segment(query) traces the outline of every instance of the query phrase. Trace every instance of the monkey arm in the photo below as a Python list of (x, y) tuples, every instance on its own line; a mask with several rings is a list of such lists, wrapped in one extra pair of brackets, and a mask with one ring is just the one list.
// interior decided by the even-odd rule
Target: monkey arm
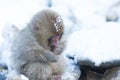
[(53, 62), (57, 61), (57, 55), (56, 55), (52, 52), (46, 49), (41, 46), (39, 46), (39, 53), (41, 54), (38, 54), (44, 56), (44, 58), (48, 61)]
[(58, 58), (59, 57), (50, 51), (46, 50), (43, 52), (43, 53), (45, 57), (46, 57), (48, 61), (52, 62), (56, 62)]
[(57, 62), (59, 57), (63, 51), (65, 47), (64, 43), (65, 44), (63, 41), (62, 43), (58, 43), (60, 44), (55, 48), (53, 52), (46, 50), (44, 50), (44, 54), (49, 61), (52, 62)]
[(65, 58), (61, 55), (59, 55), (58, 60), (55, 62), (51, 62), (50, 65), (52, 69), (53, 73), (53, 75), (56, 74), (61, 75), (64, 71), (66, 67), (66, 63)]

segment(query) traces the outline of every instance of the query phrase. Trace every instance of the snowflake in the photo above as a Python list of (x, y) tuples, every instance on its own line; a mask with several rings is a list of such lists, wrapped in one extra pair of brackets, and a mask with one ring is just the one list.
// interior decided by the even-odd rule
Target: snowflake
[(59, 15), (59, 18), (58, 16), (54, 22), (54, 25), (57, 32), (61, 29), (60, 28), (62, 21), (62, 19)]

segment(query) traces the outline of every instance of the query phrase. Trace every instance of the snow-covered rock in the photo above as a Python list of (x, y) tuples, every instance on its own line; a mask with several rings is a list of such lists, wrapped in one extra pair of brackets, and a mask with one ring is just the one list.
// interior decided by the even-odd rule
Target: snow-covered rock
[(114, 67), (116, 68), (109, 69), (105, 72), (101, 80), (120, 80), (120, 67)]
[(63, 52), (67, 54), (75, 57), (75, 61), (77, 62), (81, 60), (88, 59), (89, 59), (94, 62), (95, 62), (95, 65), (98, 65), (102, 63), (103, 62), (111, 61), (112, 60), (116, 60), (120, 58), (120, 50), (119, 52), (120, 46), (120, 34), (119, 36), (120, 32), (120, 24), (116, 23), (107, 23), (103, 25), (105, 27), (92, 29), (87, 30), (85, 29), (78, 31), (74, 32), (70, 37), (68, 40), (67, 46), (65, 52)]

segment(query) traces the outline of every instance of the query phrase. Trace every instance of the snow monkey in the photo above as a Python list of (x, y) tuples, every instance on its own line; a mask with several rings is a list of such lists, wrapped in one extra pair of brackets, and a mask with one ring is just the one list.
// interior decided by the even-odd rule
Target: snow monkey
[(61, 76), (64, 71), (65, 65), (64, 57), (61, 54), (64, 48), (64, 41), (62, 41), (64, 29), (64, 25), (63, 21), (61, 17), (58, 13), (53, 11), (49, 9), (45, 9), (35, 14), (28, 25), (20, 31), (16, 38), (15, 40), (14, 38), (13, 44), (11, 49), (12, 53), (12, 59), (13, 69), (15, 69), (18, 73), (23, 74), (31, 80), (61, 80)]

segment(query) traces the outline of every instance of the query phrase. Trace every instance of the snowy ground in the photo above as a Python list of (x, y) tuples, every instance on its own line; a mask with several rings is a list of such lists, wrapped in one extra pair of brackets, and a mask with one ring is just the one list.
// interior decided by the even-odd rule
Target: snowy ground
[[(65, 55), (75, 56), (75, 62), (76, 62), (83, 59), (91, 59), (97, 65), (98, 65), (102, 62), (118, 59), (120, 58), (120, 13), (120, 0), (76, 0), (72, 1), (66, 0), (21, 0), (0, 0), (0, 32), (2, 32), (2, 30), (5, 26), (7, 24), (13, 24), (19, 28), (21, 28), (25, 26), (29, 21), (34, 14), (39, 11), (46, 8), (50, 8), (56, 11), (62, 16), (66, 26), (65, 33), (68, 39), (68, 41), (66, 49), (64, 52)], [(2, 45), (5, 41), (2, 36), (1, 34), (0, 37), (0, 44), (1, 42), (2, 47), (0, 47), (0, 51), (3, 51), (4, 49), (3, 45)], [(9, 63), (9, 61), (7, 57), (5, 57), (9, 55), (5, 54), (3, 56), (4, 61), (8, 61), (6, 62)], [(5, 46), (5, 50), (6, 49), (9, 51), (8, 45), (7, 48)], [(6, 46), (8, 43), (5, 43)], [(7, 53), (9, 52), (5, 52), (3, 53)]]

